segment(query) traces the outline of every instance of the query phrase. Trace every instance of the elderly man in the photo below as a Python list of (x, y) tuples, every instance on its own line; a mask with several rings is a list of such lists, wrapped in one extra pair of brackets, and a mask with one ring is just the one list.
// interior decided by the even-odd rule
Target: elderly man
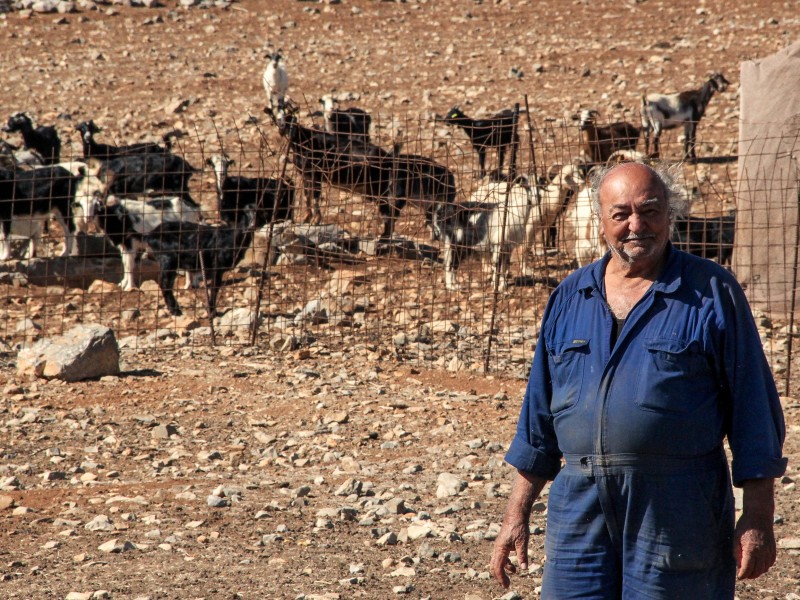
[[(766, 572), (775, 561), (773, 480), (786, 470), (783, 455), (784, 423), (778, 396), (745, 295), (731, 274), (713, 262), (673, 249), (670, 243), (671, 220), (678, 200), (670, 174), (639, 163), (624, 163), (598, 175), (594, 189), (600, 229), (610, 249), (604, 258), (570, 275), (553, 293), (546, 308), (517, 430), (506, 459), (518, 471), (491, 560), (491, 573), (504, 588), (509, 586), (510, 552), (515, 550), (521, 568), (526, 569), (531, 506), (548, 480), (554, 480), (549, 492), (542, 599), (733, 599), (737, 569), (739, 578), (755, 578)], [(731, 478), (743, 490), (743, 512), (735, 528)], [(731, 476), (723, 447), (726, 436), (732, 453)]]

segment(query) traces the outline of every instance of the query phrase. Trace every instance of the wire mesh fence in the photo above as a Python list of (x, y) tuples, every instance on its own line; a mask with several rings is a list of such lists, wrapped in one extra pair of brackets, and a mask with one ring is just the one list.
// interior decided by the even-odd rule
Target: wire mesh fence
[[(604, 252), (585, 187), (595, 149), (588, 147), (586, 127), (577, 120), (537, 120), (523, 103), (511, 117), (517, 141), (507, 145), (502, 169), (496, 139), (484, 144), (487, 174), (481, 176), (474, 131), (452, 120), (372, 115), (367, 139), (327, 131), (324, 117), (307, 108), (267, 119), (253, 117), (242, 128), (222, 130), (211, 123), (212, 136), (195, 132), (171, 140), (171, 146), (117, 155), (61, 156), (63, 168), (51, 167), (26, 187), (32, 167), (17, 164), (8, 152), (0, 174), (0, 213), (5, 231), (0, 266), (0, 337), (8, 352), (39, 338), (60, 334), (79, 323), (97, 322), (112, 327), (122, 346), (138, 349), (211, 345), (268, 346), (277, 352), (359, 345), (402, 360), (455, 370), (487, 371), (526, 376), (544, 305), (554, 286), (576, 268)], [(742, 240), (752, 240), (770, 230), (737, 207), (743, 175), (737, 172), (737, 140), (714, 140), (714, 127), (699, 124), (696, 163), (680, 162), (683, 146), (678, 130), (665, 131), (661, 141), (662, 158), (672, 161), (690, 210), (675, 222), (674, 244), (735, 268), (734, 250), (748, 256)], [(758, 313), (772, 367), (789, 382), (794, 309), (771, 315), (768, 294)], [(792, 213), (770, 214), (773, 221), (796, 226), (797, 175), (794, 170), (769, 180), (785, 196)], [(790, 270), (797, 269), (797, 239), (780, 254)], [(66, 252), (65, 243), (74, 229), (75, 246)], [(33, 257), (29, 240), (42, 234)], [(64, 219), (45, 217), (50, 207)]]

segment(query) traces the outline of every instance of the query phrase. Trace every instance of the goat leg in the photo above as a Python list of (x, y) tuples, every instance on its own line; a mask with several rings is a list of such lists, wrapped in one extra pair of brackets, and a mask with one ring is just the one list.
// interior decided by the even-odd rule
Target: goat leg
[(449, 236), (445, 236), (444, 247), (444, 257), (445, 285), (446, 289), (452, 291), (458, 291), (460, 287), (455, 280), (455, 271), (458, 265), (458, 257)]
[(182, 312), (174, 295), (173, 289), (177, 276), (177, 272), (174, 266), (162, 263), (158, 281), (161, 292), (169, 313), (174, 316), (181, 316)]
[(696, 144), (696, 136), (697, 120), (691, 120), (686, 123), (684, 127), (684, 161), (692, 163), (696, 162), (696, 152), (695, 148)]

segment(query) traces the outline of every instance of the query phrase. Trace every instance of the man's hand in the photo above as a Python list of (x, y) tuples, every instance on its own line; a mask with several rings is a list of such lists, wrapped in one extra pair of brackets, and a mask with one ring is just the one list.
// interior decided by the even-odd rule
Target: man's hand
[(523, 570), (527, 570), (527, 556), (529, 537), (529, 530), (528, 526), (532, 504), (546, 483), (546, 480), (522, 471), (518, 471), (504, 516), (501, 529), (494, 543), (492, 556), (490, 562), (490, 572), (500, 585), (507, 589), (511, 582), (506, 572), (516, 572), (516, 568), (509, 559), (510, 552), (515, 550), (520, 566)]
[(774, 505), (773, 479), (759, 479), (743, 481), (743, 512), (735, 527), (733, 552), (737, 565), (737, 575), (739, 579), (753, 579), (765, 574), (775, 562), (777, 553), (773, 529)]
[(521, 570), (527, 570), (527, 556), (529, 537), (528, 522), (515, 524), (507, 523), (505, 518), (501, 530), (495, 541), (490, 564), (490, 571), (497, 582), (505, 588), (509, 588), (510, 582), (507, 572), (515, 573), (517, 570), (514, 564), (509, 559), (510, 552), (515, 550)]

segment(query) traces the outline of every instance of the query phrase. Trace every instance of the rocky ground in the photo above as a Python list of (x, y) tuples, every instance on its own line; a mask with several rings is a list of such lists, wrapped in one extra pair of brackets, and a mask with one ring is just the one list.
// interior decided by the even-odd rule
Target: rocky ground
[[(514, 597), (489, 582), (487, 563), (512, 475), (502, 459), (514, 429), (539, 314), (551, 282), (541, 277), (502, 298), (501, 320), (491, 327), (491, 301), (476, 282), (454, 300), (429, 282), (442, 273), (417, 263), (365, 260), (365, 265), (280, 272), (264, 305), (275, 321), (299, 311), (315, 295), (308, 292), (338, 279), (356, 280), (347, 322), (310, 326), (290, 339), (271, 331), (250, 348), (241, 332), (220, 336), (220, 345), (212, 348), (201, 306), (179, 323), (159, 312), (154, 286), (123, 294), (109, 282), (43, 286), (23, 277), (0, 280), (0, 390), (0, 596), (10, 598), (490, 598), (539, 596), (547, 495), (534, 507), (530, 574), (514, 580)], [(711, 70), (723, 71), (734, 85), (713, 101), (699, 132), (701, 155), (729, 154), (736, 149), (738, 62), (767, 55), (797, 40), (800, 23), (794, 2), (653, 1), (609, 2), (261, 2), (249, 0), (207, 10), (170, 1), (158, 9), (84, 1), (73, 14), (13, 12), (0, 16), (0, 99), (6, 113), (24, 109), (60, 131), (68, 156), (81, 154), (74, 124), (92, 117), (115, 142), (154, 139), (174, 128), (186, 130), (181, 149), (197, 166), (221, 145), (247, 169), (268, 161), (274, 170), (281, 141), (260, 111), (265, 102), (260, 82), (265, 47), (283, 48), (291, 75), (291, 97), (311, 110), (320, 94), (333, 92), (373, 112), (384, 140), (403, 128), (407, 142), (451, 158), (468, 188), (472, 157), (462, 135), (438, 127), (431, 118), (457, 103), (476, 115), (509, 106), (527, 94), (539, 142), (552, 161), (572, 154), (576, 133), (560, 121), (581, 107), (598, 108), (605, 119), (634, 119), (640, 93), (699, 86)], [(15, 374), (15, 347), (78, 322), (110, 324), (122, 343), (122, 375), (79, 383), (33, 380)], [(794, 375), (785, 398), (789, 471), (777, 486), (778, 563), (766, 577), (737, 586), (738, 599), (800, 599), (800, 497), (796, 488), (800, 427), (799, 383)], [(787, 367), (788, 329), (758, 318), (782, 390)], [(207, 172), (193, 183), (195, 197), (210, 208), (214, 192)], [(482, 349), (497, 330), (491, 375), (482, 374)], [(223, 296), (224, 307), (253, 299), (233, 285)], [(732, 166), (710, 174), (730, 182)], [(184, 307), (196, 294), (190, 291), (178, 295)], [(253, 278), (247, 270), (235, 275), (240, 283)]]

